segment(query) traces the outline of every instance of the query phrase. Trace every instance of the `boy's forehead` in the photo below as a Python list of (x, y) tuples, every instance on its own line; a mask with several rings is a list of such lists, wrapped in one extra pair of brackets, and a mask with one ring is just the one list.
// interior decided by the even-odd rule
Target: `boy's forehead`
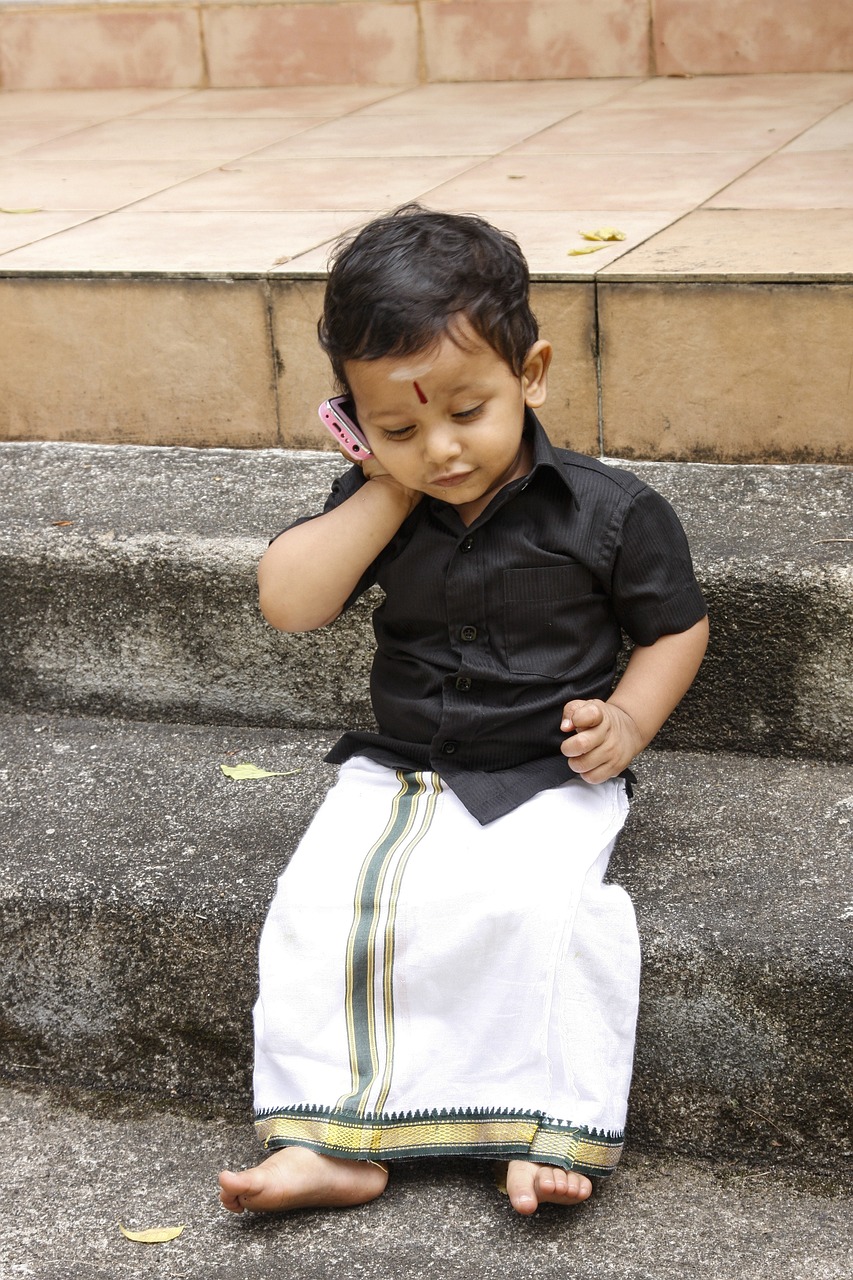
[(422, 356), (419, 362), (408, 363), (404, 358), (399, 363), (393, 362), (393, 366), (388, 373), (389, 380), (393, 382), (404, 382), (413, 381), (428, 374), (434, 367), (435, 359)]
[(345, 368), (348, 378), (358, 381), (380, 379), (393, 383), (410, 384), (431, 375), (463, 382), (469, 378), (474, 379), (482, 372), (483, 363), (503, 362), (501, 357), (472, 329), (460, 325), (453, 331), (445, 331), (428, 347), (420, 351), (397, 356), (390, 355), (368, 360), (346, 361)]

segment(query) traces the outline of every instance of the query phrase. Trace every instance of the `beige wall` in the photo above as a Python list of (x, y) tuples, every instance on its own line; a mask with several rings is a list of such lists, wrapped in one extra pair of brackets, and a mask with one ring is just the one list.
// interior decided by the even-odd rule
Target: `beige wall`
[[(556, 349), (544, 419), (555, 442), (585, 453), (637, 458), (735, 462), (853, 462), (849, 425), (853, 409), (849, 359), (841, 336), (853, 332), (853, 287), (844, 284), (600, 282), (592, 283), (536, 283), (531, 298), (542, 329)], [(316, 320), (322, 305), (323, 280), (248, 279), (230, 282), (183, 279), (136, 280), (131, 290), (122, 278), (87, 279), (0, 279), (0, 440), (63, 439), (87, 442), (239, 447), (334, 448), (317, 420), (315, 406), (333, 390), (328, 364), (316, 341)]]

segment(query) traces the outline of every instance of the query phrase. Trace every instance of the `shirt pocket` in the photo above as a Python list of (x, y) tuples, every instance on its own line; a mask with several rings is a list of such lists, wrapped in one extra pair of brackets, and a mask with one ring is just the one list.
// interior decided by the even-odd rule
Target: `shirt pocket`
[(503, 597), (502, 620), (504, 657), (508, 669), (512, 674), (544, 676), (554, 678), (564, 676), (577, 666), (586, 646), (594, 638), (590, 633), (595, 625), (601, 593), (592, 574), (581, 563), (504, 570), (503, 577)]

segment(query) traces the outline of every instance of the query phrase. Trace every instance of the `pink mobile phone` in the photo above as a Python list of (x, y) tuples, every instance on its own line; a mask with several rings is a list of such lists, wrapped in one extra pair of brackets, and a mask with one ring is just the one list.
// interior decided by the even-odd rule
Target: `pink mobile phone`
[(352, 401), (345, 397), (339, 396), (325, 401), (318, 409), (320, 419), (348, 455), (355, 461), (362, 461), (373, 457), (364, 435), (355, 418), (355, 410)]

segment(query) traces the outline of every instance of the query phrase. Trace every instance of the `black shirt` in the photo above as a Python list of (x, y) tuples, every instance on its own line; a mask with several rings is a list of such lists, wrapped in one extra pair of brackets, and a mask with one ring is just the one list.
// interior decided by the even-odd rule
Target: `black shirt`
[[(335, 764), (360, 753), (389, 766), (435, 770), (482, 824), (506, 814), (538, 792), (575, 778), (560, 750), (562, 707), (573, 698), (607, 698), (611, 692), (623, 630), (641, 646), (694, 626), (706, 613), (681, 525), (668, 503), (634, 476), (577, 453), (554, 448), (530, 410), (525, 427), (534, 447), (531, 473), (506, 485), (472, 524), (466, 527), (453, 505), (425, 496), (358, 584), (346, 607), (376, 581), (386, 594), (373, 616), (377, 648), (371, 676), (371, 695), (379, 732), (347, 732), (325, 759)], [(367, 482), (355, 466), (334, 482), (325, 510), (338, 506)]]

